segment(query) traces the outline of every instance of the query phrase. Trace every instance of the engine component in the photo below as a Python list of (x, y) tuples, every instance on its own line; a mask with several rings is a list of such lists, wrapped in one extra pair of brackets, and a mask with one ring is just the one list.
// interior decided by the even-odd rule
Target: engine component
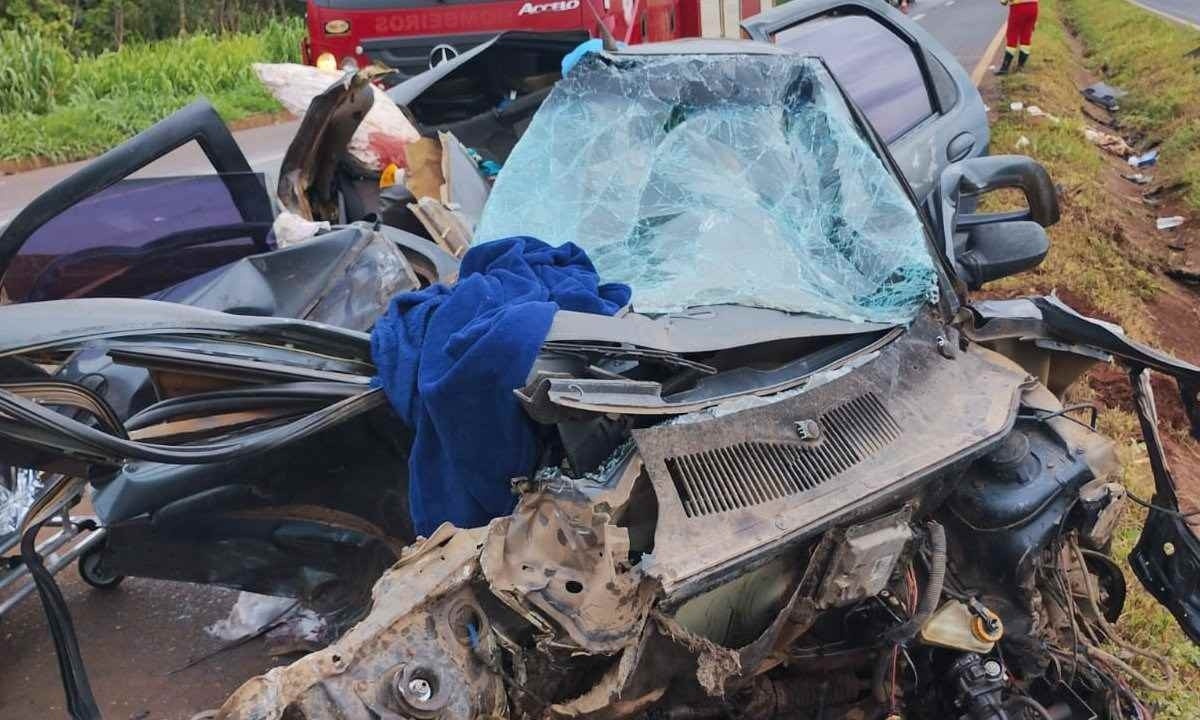
[(951, 600), (942, 605), (921, 628), (919, 638), (925, 644), (963, 651), (986, 654), (992, 650), (998, 637), (993, 638), (989, 632), (982, 637), (975, 624), (980, 620), (963, 601)]
[(1004, 679), (1005, 675), (1003, 667), (999, 662), (993, 659), (985, 659), (973, 652), (961, 656), (953, 662), (948, 673), (948, 679), (955, 685), (957, 706), (965, 713), (961, 720), (1010, 720), (1002, 701), (1002, 694), (1006, 687)]
[(817, 606), (822, 609), (846, 606), (878, 594), (886, 587), (899, 559), (914, 537), (910, 526), (911, 510), (907, 507), (899, 512), (846, 530), (844, 540), (836, 549), (827, 575), (818, 592)]

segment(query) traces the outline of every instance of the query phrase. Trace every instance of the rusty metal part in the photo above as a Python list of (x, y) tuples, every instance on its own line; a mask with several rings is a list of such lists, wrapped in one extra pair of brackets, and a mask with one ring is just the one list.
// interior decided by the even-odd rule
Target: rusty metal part
[(742, 674), (741, 683), (767, 671), (785, 661), (788, 648), (810, 629), (819, 612), (817, 596), (820, 587), (828, 572), (835, 551), (844, 539), (844, 531), (836, 529), (826, 532), (813, 550), (803, 576), (788, 602), (770, 626), (754, 641), (739, 651)]
[[(518, 613), (527, 617), (540, 615), (563, 629), (576, 646), (590, 653), (614, 654), (636, 641), (655, 595), (655, 584), (630, 567), (628, 531), (611, 523), (609, 513), (596, 510), (586, 496), (569, 485), (552, 488), (546, 485), (524, 496), (511, 516), (492, 522), (481, 560), (482, 568), (494, 594)], [(534, 616), (534, 625), (547, 627)]]
[(714, 698), (724, 698), (729, 682), (741, 671), (737, 653), (690, 633), (666, 615), (653, 610), (637, 642), (625, 648), (618, 659), (591, 689), (579, 697), (554, 704), (549, 710), (551, 717), (593, 720), (615, 720), (636, 716), (662, 700), (670, 688), (672, 704), (683, 705), (701, 703), (714, 704)]
[(480, 660), (498, 652), (487, 618), (478, 605), (471, 582), (478, 572), (478, 557), (486, 529), (441, 533), (401, 559), (375, 586), (372, 611), (336, 643), (285, 667), (276, 668), (247, 682), (224, 703), (216, 720), (319, 719), (365, 720), (434, 717), (446, 720), (508, 717), (504, 682)]

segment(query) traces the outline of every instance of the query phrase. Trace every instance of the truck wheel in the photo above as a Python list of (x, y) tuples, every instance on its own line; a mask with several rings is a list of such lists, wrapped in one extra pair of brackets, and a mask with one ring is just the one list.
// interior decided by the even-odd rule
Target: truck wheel
[(89, 585), (96, 588), (106, 590), (115, 588), (125, 579), (124, 575), (113, 574), (102, 564), (102, 553), (105, 546), (101, 543), (86, 550), (78, 559), (77, 569), (81, 578)]

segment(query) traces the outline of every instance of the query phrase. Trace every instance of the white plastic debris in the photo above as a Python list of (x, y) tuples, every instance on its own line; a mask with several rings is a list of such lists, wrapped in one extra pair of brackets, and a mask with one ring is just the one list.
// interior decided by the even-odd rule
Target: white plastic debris
[(296, 599), (241, 592), (227, 617), (205, 628), (206, 632), (216, 638), (229, 642), (239, 640), (263, 632), (266, 627), (279, 624), (271, 634), (276, 640), (294, 645), (300, 643), (319, 643), (324, 633), (325, 621), (312, 610), (299, 606)]
[(289, 598), (269, 596), (246, 592), (241, 592), (233, 606), (228, 617), (218, 621), (205, 628), (209, 634), (221, 640), (232, 641), (254, 634), (273, 622), (280, 620), (285, 612), (296, 606), (296, 600)]
[(1083, 132), (1088, 141), (1117, 156), (1124, 158), (1133, 153), (1133, 148), (1123, 139), (1117, 136), (1090, 128), (1084, 127)]
[(296, 214), (284, 210), (275, 220), (273, 226), (273, 231), (277, 246), (282, 249), (291, 246), (308, 239), (322, 232), (330, 231), (332, 225), (327, 221), (309, 221)]
[(1166, 230), (1178, 227), (1184, 224), (1185, 220), (1182, 216), (1158, 217), (1156, 224), (1158, 230)]
[[(419, 138), (419, 134), (398, 106), (379, 87), (374, 87), (374, 103), (349, 142), (349, 151), (359, 162), (376, 171), (381, 171), (390, 163), (403, 164), (403, 147)], [(252, 66), (255, 74), (277, 100), (290, 112), (298, 116), (304, 115), (313, 98), (330, 87), (338, 79), (333, 75), (310, 66), (295, 64), (267, 64), (257, 63)]]
[(1030, 147), (1032, 144), (1030, 140), (1026, 136), (1022, 135), (1014, 145), (1015, 149), (1020, 150)]
[(1133, 155), (1128, 158), (1129, 165), (1133, 167), (1138, 168), (1156, 165), (1159, 153), (1156, 148), (1140, 155)]
[(1010, 103), (1010, 109), (1014, 112), (1021, 112), (1025, 107), (1022, 102), (1017, 101)]
[(1026, 108), (1025, 112), (1031, 116), (1037, 118), (1044, 118), (1055, 124), (1061, 123), (1060, 119), (1056, 116), (1046, 112), (1039, 107), (1031, 105)]
[(41, 473), (37, 470), (22, 468), (9, 468), (11, 484), (7, 486), (0, 475), (0, 536), (13, 532), (19, 527), (26, 513), (38, 497), (43, 487)]

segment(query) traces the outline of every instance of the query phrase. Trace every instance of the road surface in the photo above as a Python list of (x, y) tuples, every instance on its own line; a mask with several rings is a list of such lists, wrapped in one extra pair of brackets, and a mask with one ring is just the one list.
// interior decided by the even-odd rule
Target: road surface
[(1192, 26), (1200, 31), (1200, 0), (1132, 0), (1137, 4), (1150, 10)]
[[(72, 567), (57, 577), (72, 612), (93, 688), (105, 717), (120, 720), (187, 720), (196, 712), (216, 706), (245, 680), (279, 661), (267, 655), (262, 642), (254, 642), (220, 654), (204, 664), (176, 674), (168, 672), (220, 644), (202, 629), (227, 614), (237, 594), (225, 589), (132, 578), (113, 591), (97, 591), (83, 584)], [(63, 716), (62, 692), (50, 637), (36, 595), (27, 598), (0, 621), (0, 720)], [(995, 0), (917, 0), (910, 14), (950, 48), (969, 72), (977, 67), (1004, 20), (1004, 11)], [(34, 197), (85, 164), (79, 163), (0, 178), (0, 227)], [(254, 168), (274, 175), (298, 123), (292, 122), (235, 133)], [(177, 175), (207, 171), (206, 161), (195, 146), (169, 155), (146, 169), (146, 174)]]
[[(909, 17), (919, 23), (952, 52), (969, 73), (977, 67), (1006, 19), (1007, 9), (996, 0), (917, 0), (910, 6)], [(1190, 2), (1194, 0), (1180, 0)]]
[[(7, 224), (22, 208), (47, 189), (71, 175), (90, 161), (82, 161), (13, 175), (0, 176), (0, 228)], [(253, 169), (275, 175), (289, 143), (299, 127), (299, 120), (244, 130), (234, 134)], [(213, 170), (199, 147), (193, 142), (158, 160), (139, 172), (137, 176), (165, 176), (209, 173)]]

